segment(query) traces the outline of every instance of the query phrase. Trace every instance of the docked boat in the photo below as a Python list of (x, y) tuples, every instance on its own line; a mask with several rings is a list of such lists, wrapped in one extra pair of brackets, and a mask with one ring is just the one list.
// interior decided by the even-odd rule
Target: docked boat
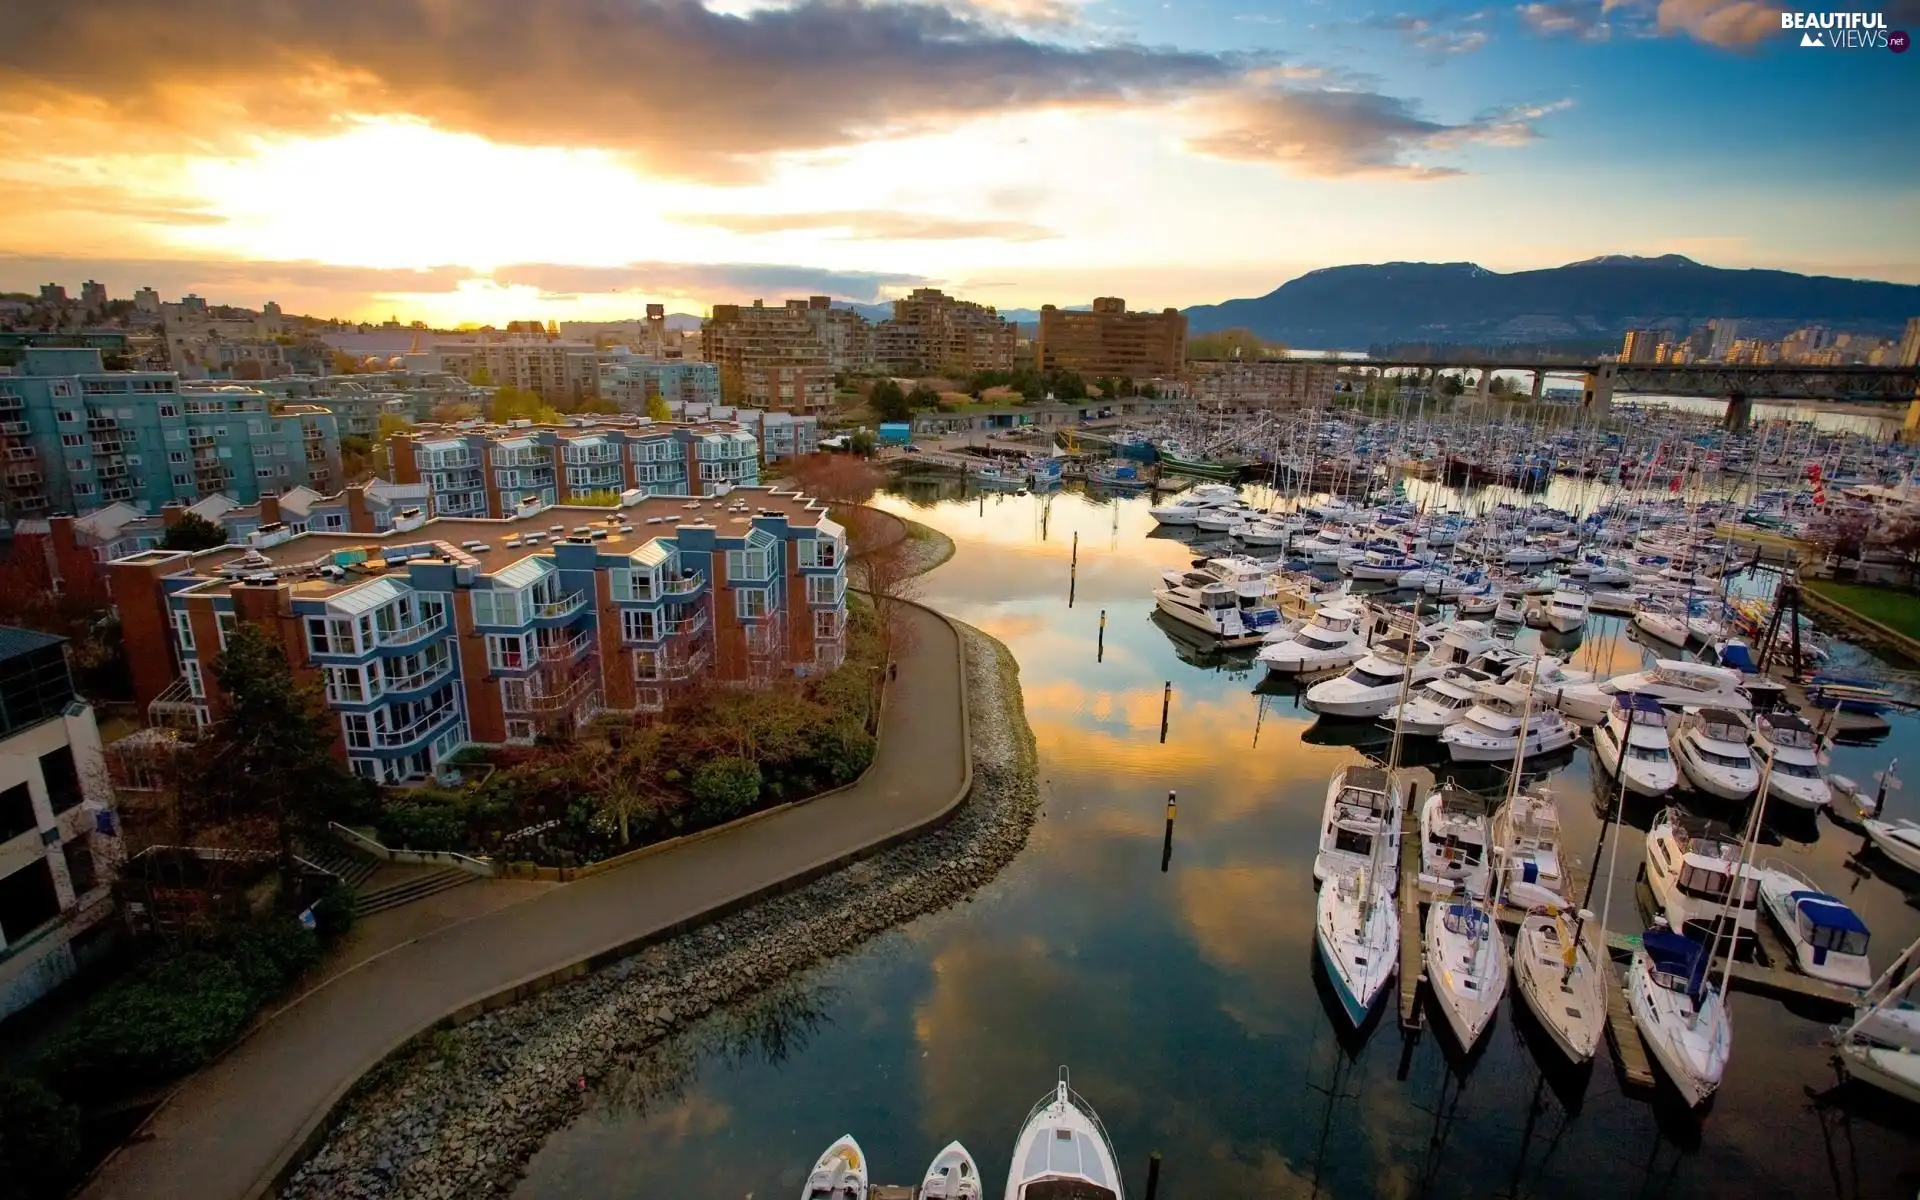
[(1562, 1053), (1577, 1064), (1589, 1061), (1596, 1053), (1606, 1022), (1606, 990), (1611, 970), (1588, 926), (1590, 913), (1570, 914), (1558, 904), (1545, 904), (1531, 908), (1519, 927), (1513, 952), (1514, 976), (1520, 995)]
[(1638, 693), (1679, 706), (1715, 707), (1737, 712), (1750, 711), (1752, 702), (1742, 689), (1743, 679), (1737, 670), (1677, 659), (1662, 659), (1649, 669), (1587, 684), (1571, 684), (1561, 689), (1557, 705), (1567, 717), (1583, 724), (1600, 723), (1621, 693)]
[(1715, 798), (1736, 801), (1751, 797), (1759, 787), (1760, 772), (1748, 744), (1748, 730), (1739, 715), (1717, 707), (1684, 711), (1674, 724), (1670, 736), (1672, 754), (1691, 787)]
[(1489, 1026), (1503, 996), (1508, 975), (1508, 954), (1504, 939), (1491, 917), (1476, 902), (1438, 902), (1429, 907), (1425, 930), (1425, 969), (1432, 990), (1447, 1023), (1464, 1049), (1472, 1050)]
[(938, 1154), (929, 1167), (915, 1200), (980, 1200), (983, 1194), (977, 1167), (970, 1154), (960, 1142), (954, 1140)]
[(1280, 622), (1278, 608), (1269, 606), (1247, 607), (1233, 585), (1215, 582), (1196, 587), (1185, 586), (1155, 590), (1154, 595), (1157, 609), (1167, 616), (1226, 646), (1258, 644), (1266, 631)]
[(1474, 703), (1458, 722), (1445, 729), (1440, 737), (1455, 762), (1496, 762), (1527, 758), (1564, 749), (1574, 744), (1575, 732), (1557, 710), (1537, 705), (1528, 689), (1498, 682), (1479, 684)]
[(1479, 686), (1493, 680), (1487, 672), (1459, 666), (1427, 680), (1411, 693), (1406, 703), (1390, 707), (1384, 715), (1385, 720), (1395, 724), (1405, 736), (1440, 737), (1447, 728), (1464, 718), (1477, 699)]
[(1490, 828), (1487, 800), (1450, 784), (1431, 791), (1420, 811), (1422, 880), (1442, 893), (1463, 891), (1470, 896), (1487, 896), (1491, 877), (1488, 855)]
[(1590, 611), (1590, 601), (1586, 593), (1568, 589), (1556, 589), (1542, 603), (1529, 607), (1527, 624), (1549, 628), (1561, 633), (1572, 633), (1584, 629)]
[(1690, 636), (1687, 614), (1684, 606), (1649, 606), (1640, 607), (1633, 615), (1632, 622), (1636, 629), (1662, 643), (1676, 647), (1684, 647)]
[(1502, 593), (1488, 585), (1483, 584), (1463, 591), (1458, 596), (1458, 610), (1461, 616), (1470, 618), (1491, 617), (1497, 613), (1505, 600)]
[(1124, 1200), (1124, 1189), (1117, 1159), (1105, 1129), (1090, 1104), (1071, 1089), (1066, 1068), (1062, 1067), (1056, 1089), (1041, 1099), (1030, 1112), (1021, 1129), (1012, 1154), (1004, 1200)]
[(1874, 1086), (1916, 1104), (1920, 1104), (1920, 1006), (1913, 1001), (1915, 979), (1920, 979), (1920, 940), (1916, 940), (1870, 987), (1845, 1027), (1837, 1027), (1835, 1042), (1841, 1066), (1849, 1078)]
[(1634, 950), (1627, 972), (1628, 1001), (1634, 1022), (1653, 1055), (1685, 1101), (1696, 1107), (1712, 1096), (1722, 1080), (1731, 1049), (1731, 1023), (1724, 997), (1708, 978), (1710, 958), (1707, 946), (1657, 925), (1643, 933), (1640, 946)]
[(1338, 678), (1320, 681), (1306, 692), (1303, 701), (1307, 709), (1323, 715), (1350, 718), (1373, 718), (1381, 716), (1398, 701), (1404, 678), (1418, 682), (1439, 673), (1442, 667), (1428, 662), (1429, 645), (1403, 634), (1376, 643), (1369, 652)]
[(1795, 966), (1807, 975), (1837, 984), (1865, 990), (1874, 980), (1867, 956), (1870, 932), (1862, 919), (1843, 901), (1819, 889), (1805, 875), (1785, 862), (1770, 859), (1757, 868), (1761, 904), (1795, 953)]
[(1752, 742), (1753, 755), (1766, 772), (1768, 797), (1804, 810), (1817, 810), (1831, 803), (1832, 796), (1820, 762), (1817, 736), (1802, 718), (1796, 715), (1776, 712), (1761, 714), (1755, 720)]
[(1276, 587), (1275, 573), (1269, 566), (1254, 559), (1236, 556), (1207, 558), (1201, 566), (1183, 571), (1163, 571), (1162, 579), (1167, 588), (1200, 587), (1213, 583), (1220, 583), (1232, 587), (1243, 602), (1272, 603)]
[(1621, 693), (1603, 721), (1592, 730), (1596, 763), (1609, 779), (1623, 779), (1627, 788), (1639, 796), (1658, 797), (1669, 793), (1678, 783), (1678, 772), (1671, 755), (1665, 711), (1654, 698), (1633, 693)]
[(1908, 870), (1920, 874), (1920, 824), (1903, 818), (1891, 822), (1871, 819), (1861, 822), (1862, 826), (1873, 845), (1888, 857)]
[(1202, 485), (1185, 492), (1167, 504), (1150, 507), (1148, 512), (1158, 524), (1172, 526), (1194, 526), (1200, 516), (1217, 508), (1238, 503), (1238, 492), (1236, 488), (1220, 485)]
[(1400, 934), (1399, 916), (1393, 893), (1394, 860), (1376, 852), (1365, 864), (1356, 868), (1341, 866), (1321, 887), (1316, 904), (1316, 945), (1346, 1015), (1355, 1029), (1365, 1023), (1397, 968)]
[(1270, 675), (1291, 675), (1341, 669), (1352, 665), (1365, 656), (1365, 614), (1349, 603), (1324, 605), (1315, 612), (1313, 618), (1285, 641), (1263, 646), (1256, 657)]
[[(1645, 840), (1645, 877), (1657, 908), (1671, 928), (1687, 936), (1709, 940), (1730, 930), (1737, 940), (1754, 937), (1760, 883), (1754, 868), (1741, 863), (1741, 845), (1726, 825), (1669, 808), (1656, 815)], [(1733, 881), (1737, 873), (1741, 881), (1736, 893)]]
[(1530, 791), (1517, 791), (1494, 812), (1489, 829), (1494, 861), (1502, 873), (1501, 893), (1512, 903), (1525, 907), (1544, 905), (1564, 906), (1567, 875), (1561, 855), (1562, 832), (1557, 805), (1545, 787), (1537, 786)]
[(1314, 881), (1323, 882), (1338, 872), (1351, 872), (1365, 868), (1374, 861), (1379, 842), (1396, 840), (1401, 821), (1400, 802), (1387, 771), (1375, 766), (1345, 765), (1334, 773), (1328, 787), (1318, 848), (1313, 866)]
[(869, 1188), (868, 1165), (859, 1145), (851, 1135), (845, 1135), (833, 1143), (817, 1160), (801, 1193), (802, 1200), (866, 1200)]

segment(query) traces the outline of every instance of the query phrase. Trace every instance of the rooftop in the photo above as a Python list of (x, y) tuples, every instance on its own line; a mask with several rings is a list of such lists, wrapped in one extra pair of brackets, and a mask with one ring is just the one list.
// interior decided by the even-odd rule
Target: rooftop
[(59, 636), (18, 627), (0, 626), (0, 661), (10, 660), (48, 647), (61, 645), (66, 639)]

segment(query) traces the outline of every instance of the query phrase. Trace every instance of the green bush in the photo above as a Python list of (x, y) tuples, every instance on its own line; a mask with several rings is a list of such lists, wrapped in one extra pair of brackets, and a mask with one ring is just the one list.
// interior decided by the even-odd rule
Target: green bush
[(693, 816), (703, 824), (718, 824), (740, 815), (758, 799), (762, 781), (760, 767), (755, 763), (735, 756), (725, 756), (704, 762), (693, 772), (690, 789), (693, 797)]
[(88, 1004), (72, 1027), (53, 1039), (44, 1057), (49, 1076), (62, 1093), (78, 1100), (164, 1082), (204, 1065), (241, 1034), (256, 1006), (256, 994), (236, 963), (207, 951), (191, 951), (156, 959), (135, 976), (105, 989)]
[(315, 921), (315, 930), (322, 944), (330, 943), (350, 931), (354, 920), (354, 896), (352, 890), (338, 882), (311, 906)]
[(432, 850), (457, 851), (465, 849), (468, 843), (468, 825), (466, 816), (458, 805), (422, 800), (395, 800), (385, 805), (379, 814), (377, 827), (382, 843), (390, 847), (425, 851)]
[(28, 1200), (62, 1196), (71, 1182), (81, 1149), (78, 1110), (37, 1080), (26, 1076), (0, 1077), (0, 1182), (0, 1192)]
[(815, 772), (827, 786), (841, 786), (855, 779), (871, 764), (876, 748), (875, 738), (857, 718), (842, 717), (813, 730), (811, 756)]
[(291, 920), (277, 920), (247, 930), (234, 940), (230, 953), (231, 961), (258, 1004), (271, 1000), (290, 982), (318, 963), (321, 951), (317, 933)]

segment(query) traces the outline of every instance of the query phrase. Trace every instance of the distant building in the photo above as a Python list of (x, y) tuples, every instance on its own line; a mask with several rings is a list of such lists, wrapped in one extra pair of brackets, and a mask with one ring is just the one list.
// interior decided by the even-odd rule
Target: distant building
[(68, 303), (68, 294), (64, 286), (56, 283), (41, 284), (39, 290), (39, 298), (42, 303), (57, 306)]
[(1184, 367), (1187, 320), (1177, 309), (1168, 308), (1159, 313), (1128, 312), (1121, 297), (1096, 297), (1091, 311), (1068, 311), (1048, 304), (1041, 309), (1035, 361), (1042, 370), (1069, 369), (1087, 378), (1110, 377), (1140, 379), (1178, 375)]
[(1897, 365), (1905, 367), (1920, 366), (1920, 317), (1914, 317), (1907, 321), (1903, 335), (1899, 343), (1897, 358)]
[(162, 303), (158, 292), (150, 287), (141, 287), (134, 292), (133, 299), (135, 309), (139, 312), (151, 315), (159, 315), (162, 310)]
[(833, 391), (833, 368), (813, 314), (815, 307), (810, 300), (789, 300), (780, 308), (771, 308), (756, 300), (752, 306), (716, 305), (702, 329), (702, 357), (718, 369), (722, 402), (804, 413), (821, 413), (831, 406)]
[(84, 308), (91, 310), (104, 309), (110, 303), (106, 285), (93, 280), (87, 280), (81, 286), (81, 302)]
[(80, 967), (104, 952), (110, 931), (112, 866), (120, 858), (120, 839), (94, 711), (75, 694), (61, 638), (22, 629), (0, 626), (0, 1020), (15, 1014), (73, 976)]
[(1728, 361), (1738, 337), (1740, 323), (1736, 320), (1720, 318), (1707, 322), (1711, 333), (1711, 340), (1707, 357), (1714, 360)]
[(662, 360), (649, 357), (616, 357), (600, 364), (599, 395), (616, 403), (623, 412), (645, 415), (650, 398), (659, 396), (671, 403), (702, 405), (720, 403), (721, 397), (719, 369), (715, 364), (683, 359)]
[(916, 362), (928, 371), (961, 377), (979, 371), (1004, 371), (1012, 368), (1018, 337), (1016, 324), (1000, 319), (995, 308), (949, 297), (938, 289), (920, 288), (893, 302), (894, 318), (878, 327), (886, 332), (886, 352), (883, 356), (876, 344), (875, 358), (881, 366), (894, 367)]
[(1338, 376), (1335, 366), (1329, 362), (1279, 359), (1253, 359), (1249, 360), (1201, 360), (1189, 364), (1191, 398), (1206, 407), (1235, 411), (1302, 408), (1331, 402)]
[(1624, 363), (1654, 363), (1661, 360), (1659, 351), (1664, 331), (1652, 329), (1638, 329), (1626, 331), (1619, 360)]
[(811, 296), (807, 298), (805, 314), (824, 353), (827, 365), (834, 371), (861, 372), (873, 369), (876, 361), (874, 339), (875, 327), (857, 312), (833, 306), (829, 296)]
[(513, 387), (533, 392), (550, 402), (577, 401), (597, 394), (600, 353), (592, 343), (511, 335), (505, 338), (473, 343), (439, 343), (432, 348), (436, 363), (421, 363), (470, 380), (482, 379), (494, 387)]

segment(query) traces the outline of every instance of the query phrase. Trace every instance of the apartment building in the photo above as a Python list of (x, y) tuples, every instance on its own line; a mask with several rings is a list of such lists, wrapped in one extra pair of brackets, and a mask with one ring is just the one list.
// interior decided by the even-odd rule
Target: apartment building
[(1050, 305), (1042, 307), (1035, 349), (1036, 363), (1042, 370), (1071, 369), (1088, 378), (1112, 377), (1139, 380), (1178, 376), (1184, 367), (1187, 324), (1185, 316), (1171, 307), (1156, 313), (1128, 312), (1123, 299), (1115, 297), (1095, 298), (1091, 311), (1069, 311)]
[(757, 439), (735, 423), (681, 424), (622, 418), (594, 420), (566, 426), (535, 426), (523, 421), (504, 426), (428, 426), (390, 439), (388, 446), (397, 483), (427, 485), (432, 516), (510, 517), (531, 502), (547, 505), (627, 493), (682, 496), (716, 494), (730, 487), (755, 485), (760, 481)]
[[(927, 371), (963, 376), (978, 371), (1000, 371), (1012, 369), (1017, 341), (1017, 325), (999, 318), (996, 308), (954, 298), (935, 288), (920, 288), (893, 302), (894, 317), (877, 328), (887, 331), (876, 338), (876, 358), (888, 367), (918, 363)], [(879, 354), (883, 343), (887, 355)]]
[(513, 336), (476, 343), (442, 343), (434, 346), (431, 362), (421, 362), (462, 378), (495, 386), (510, 386), (534, 392), (550, 402), (579, 400), (597, 394), (600, 353), (591, 342), (571, 342), (528, 336)]
[(32, 517), (59, 510), (85, 512), (120, 502), (154, 512), (171, 503), (223, 492), (244, 504), (297, 485), (332, 490), (341, 481), (339, 438), (333, 413), (307, 404), (277, 404), (263, 391), (237, 384), (183, 384), (177, 372), (103, 371), (99, 349), (28, 347), (16, 375), (0, 376), (0, 459), (7, 515)]
[(805, 314), (825, 354), (828, 366), (834, 371), (855, 372), (870, 370), (875, 362), (873, 337), (875, 327), (860, 314), (849, 309), (834, 307), (828, 296), (809, 296), (806, 301)]
[(1660, 361), (1660, 350), (1666, 338), (1665, 332), (1657, 329), (1635, 329), (1626, 331), (1619, 357), (1620, 362), (1634, 364), (1648, 364)]
[(722, 402), (795, 412), (822, 412), (832, 405), (833, 368), (812, 314), (823, 311), (810, 300), (791, 300), (773, 309), (756, 300), (751, 306), (717, 304), (702, 329), (702, 358), (718, 368)]
[(646, 415), (651, 397), (658, 396), (671, 403), (703, 405), (720, 403), (721, 394), (719, 367), (712, 363), (681, 359), (661, 359), (616, 354), (611, 361), (602, 362), (599, 367), (599, 396), (616, 402), (623, 412)]
[(670, 413), (676, 421), (734, 423), (753, 434), (758, 441), (762, 460), (768, 464), (816, 452), (819, 439), (819, 417), (716, 404), (689, 404), (669, 402)]
[(73, 976), (79, 967), (104, 950), (110, 931), (112, 865), (119, 860), (119, 837), (93, 709), (75, 694), (61, 638), (22, 629), (0, 626), (0, 1020), (15, 1014)]
[(191, 554), (148, 551), (110, 563), (139, 701), (156, 724), (198, 725), (217, 718), (225, 701), (208, 666), (240, 621), (257, 625), (283, 647), (297, 675), (323, 684), (329, 710), (339, 723), (336, 751), (354, 772), (389, 784), (424, 778), (464, 745), (518, 743), (582, 725), (601, 712), (661, 712), (675, 690), (703, 679), (742, 684), (831, 671), (845, 658), (846, 538), (822, 505), (796, 493), (754, 487), (707, 499), (632, 496), (617, 509), (535, 506), (507, 519), (439, 519), (374, 538), (353, 534), (256, 532), (251, 545)]
[(1229, 360), (1200, 360), (1189, 364), (1191, 398), (1203, 406), (1234, 411), (1306, 408), (1331, 403), (1339, 376), (1332, 363), (1304, 360), (1269, 359)]

